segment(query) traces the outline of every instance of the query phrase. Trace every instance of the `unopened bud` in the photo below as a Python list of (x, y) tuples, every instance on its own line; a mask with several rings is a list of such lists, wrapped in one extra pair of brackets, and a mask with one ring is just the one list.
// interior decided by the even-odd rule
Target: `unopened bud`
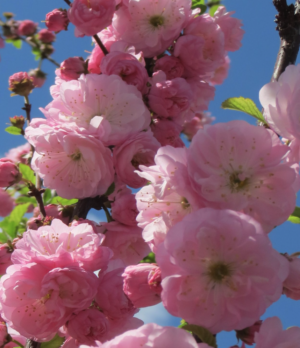
[(54, 49), (52, 45), (50, 44), (42, 44), (40, 47), (40, 48), (42, 55), (42, 56), (46, 56), (46, 57), (50, 55), (54, 52)]
[(69, 20), (67, 15), (67, 11), (64, 9), (54, 9), (53, 11), (49, 12), (46, 16), (46, 25), (49, 30), (57, 33), (63, 30), (67, 30), (68, 24), (69, 24)]
[(0, 187), (8, 187), (17, 183), (22, 179), (22, 176), (17, 166), (10, 160), (6, 158), (2, 158), (1, 160), (0, 158)]
[(37, 68), (38, 69), (33, 69), (29, 71), (28, 75), (33, 79), (33, 82), (34, 86), (39, 88), (43, 86), (46, 79), (46, 73)]
[(13, 92), (11, 95), (13, 96), (16, 95), (24, 96), (28, 96), (34, 88), (33, 79), (25, 72), (18, 72), (9, 77), (9, 90)]
[(56, 37), (55, 34), (50, 31), (46, 29), (43, 29), (39, 31), (38, 35), (38, 39), (42, 42), (48, 44), (46, 43), (51, 43), (55, 41)]
[(14, 116), (9, 118), (12, 126), (22, 129), (23, 129), (25, 122), (25, 118), (22, 116)]
[(3, 16), (8, 20), (14, 17), (14, 14), (11, 12), (5, 12), (4, 11)]

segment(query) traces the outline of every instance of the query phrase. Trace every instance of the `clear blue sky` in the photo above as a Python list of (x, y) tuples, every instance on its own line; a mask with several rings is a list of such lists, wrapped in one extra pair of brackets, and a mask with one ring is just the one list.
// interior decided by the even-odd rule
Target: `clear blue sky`
[[(215, 100), (211, 103), (209, 111), (215, 116), (217, 122), (224, 122), (234, 119), (244, 119), (250, 122), (255, 123), (251, 118), (240, 113), (220, 109), (221, 102), (228, 98), (240, 96), (251, 98), (259, 105), (258, 94), (261, 87), (270, 80), (279, 46), (279, 38), (275, 28), (274, 17), (276, 13), (271, 0), (258, 0), (254, 1), (236, 0), (225, 0), (224, 3), (229, 11), (236, 11), (236, 17), (242, 19), (246, 33), (243, 42), (243, 47), (237, 52), (230, 54), (232, 64), (228, 78), (222, 86), (217, 87)], [(5, 124), (9, 122), (8, 117), (22, 114), (23, 101), (21, 97), (10, 97), (10, 93), (7, 88), (8, 77), (15, 72), (26, 71), (37, 66), (29, 49), (25, 44), (22, 50), (17, 50), (9, 44), (0, 52), (1, 59), (0, 66), (0, 121), (1, 127), (0, 131), (1, 147), (0, 153), (1, 157), (12, 147), (22, 144), (24, 140), (19, 136), (13, 136), (4, 132)], [(45, 27), (41, 21), (45, 19), (45, 14), (55, 8), (65, 7), (64, 0), (43, 1), (39, 0), (0, 0), (0, 13), (7, 11), (14, 12), (18, 20), (31, 19), (39, 23), (41, 29)], [(76, 56), (88, 57), (86, 51), (92, 51), (90, 38), (75, 39), (72, 25), (70, 25), (69, 31), (58, 34), (53, 58), (60, 62), (69, 57)], [(288, 222), (271, 232), (270, 237), (274, 246), (278, 251), (292, 253), (300, 250), (300, 225), (293, 225)], [(282, 296), (282, 299), (270, 307), (264, 317), (279, 315), (285, 328), (296, 325), (300, 327), (300, 302), (290, 300)], [(33, 117), (43, 117), (38, 107), (43, 107), (52, 100), (48, 89), (54, 81), (54, 67), (46, 60), (41, 68), (48, 74), (48, 80), (42, 89), (35, 90), (30, 96)], [(148, 316), (151, 320), (163, 325), (177, 325), (178, 320), (171, 317), (159, 306), (140, 312), (143, 317)], [(233, 334), (221, 333), (218, 337), (219, 348), (227, 348), (237, 343)]]

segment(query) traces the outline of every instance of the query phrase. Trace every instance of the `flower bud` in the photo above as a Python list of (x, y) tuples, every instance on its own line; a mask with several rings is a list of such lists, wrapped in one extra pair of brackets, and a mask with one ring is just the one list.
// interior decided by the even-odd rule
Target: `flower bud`
[(5, 158), (1, 158), (3, 159), (0, 159), (0, 187), (8, 187), (17, 183), (21, 180), (22, 176), (18, 168), (11, 160)]
[(46, 29), (43, 29), (39, 31), (38, 35), (38, 39), (44, 43), (50, 43), (54, 42), (56, 38), (55, 34), (50, 31)]
[(14, 14), (11, 12), (5, 12), (4, 11), (3, 16), (8, 20), (14, 17)]
[(12, 126), (22, 129), (23, 129), (25, 122), (25, 118), (22, 116), (14, 116), (9, 118)]
[(54, 49), (52, 45), (50, 44), (42, 44), (40, 47), (40, 48), (42, 55), (43, 56), (47, 56), (51, 55), (54, 51)]
[(9, 338), (7, 330), (7, 327), (5, 321), (0, 317), (1, 321), (0, 319), (0, 346), (3, 347), (7, 342), (8, 344), (8, 338)]
[(28, 229), (35, 230), (36, 230), (40, 227), (44, 225), (43, 224), (42, 220), (35, 217), (33, 217), (29, 219), (28, 220), (26, 224)]
[(123, 288), (124, 292), (132, 302), (135, 307), (138, 308), (146, 307), (155, 305), (162, 301), (160, 295), (162, 290), (161, 283), (161, 272), (159, 267), (155, 264), (147, 264), (143, 263), (137, 265), (131, 266), (127, 266), (122, 276), (124, 279), (124, 283)]
[(45, 82), (46, 78), (46, 74), (44, 72), (37, 68), (38, 69), (33, 69), (29, 71), (28, 75), (33, 79), (33, 83), (35, 87), (39, 88), (43, 86)]
[(49, 30), (57, 33), (63, 30), (67, 30), (68, 24), (69, 24), (69, 20), (67, 15), (67, 11), (62, 9), (54, 9), (53, 11), (49, 12), (46, 16), (46, 25)]
[(35, 34), (37, 29), (37, 24), (30, 20), (25, 20), (21, 22), (18, 27), (18, 35), (23, 36), (31, 36)]
[(25, 72), (18, 72), (9, 77), (9, 90), (13, 92), (11, 95), (13, 96), (16, 95), (24, 96), (28, 96), (34, 88), (33, 79)]
[(80, 76), (82, 74), (85, 72), (85, 63), (82, 57), (71, 57), (62, 62), (59, 69), (56, 70), (56, 74), (62, 79), (66, 81), (75, 80), (77, 80)]
[(5, 244), (0, 244), (0, 275), (4, 275), (6, 272), (7, 267), (8, 267), (12, 264), (11, 257), (11, 253), (13, 252), (13, 248), (12, 244), (10, 245), (9, 246), (6, 242)]
[(248, 345), (252, 345), (255, 343), (254, 338), (255, 333), (259, 331), (262, 324), (262, 320), (258, 320), (251, 326), (242, 330), (237, 330), (236, 333), (237, 338), (241, 340)]

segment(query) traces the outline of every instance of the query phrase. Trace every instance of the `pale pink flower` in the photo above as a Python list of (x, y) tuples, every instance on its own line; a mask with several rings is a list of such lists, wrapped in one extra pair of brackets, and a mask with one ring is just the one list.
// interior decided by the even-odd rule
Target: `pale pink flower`
[(195, 190), (205, 200), (207, 206), (222, 209), (230, 209), (243, 212), (253, 217), (263, 225), (266, 232), (285, 221), (293, 211), (295, 207), (295, 189), (293, 185), (297, 178), (294, 170), (288, 163), (282, 161), (290, 149), (281, 143), (280, 139), (273, 132), (262, 127), (253, 126), (243, 121), (238, 120), (205, 127), (195, 135), (190, 146), (188, 164), (190, 177)]
[(272, 248), (270, 241), (259, 224), (249, 216), (229, 210), (216, 210), (209, 208), (203, 208), (187, 216), (168, 231), (164, 243), (160, 245), (156, 254), (156, 260), (162, 271), (162, 301), (167, 310), (173, 315), (181, 317), (190, 323), (205, 327), (213, 333), (221, 331), (241, 330), (253, 324), (265, 311), (267, 307), (280, 298), (284, 280), (288, 274), (288, 263), (286, 259)]
[(222, 84), (227, 77), (230, 66), (230, 60), (228, 56), (227, 55), (224, 59), (224, 63), (214, 71), (213, 76), (208, 81), (214, 85), (218, 85)]
[[(33, 168), (40, 176), (44, 181), (44, 185), (51, 189), (55, 189), (59, 196), (70, 199), (77, 198), (93, 197), (104, 194), (114, 179), (114, 173), (112, 159), (110, 150), (104, 147), (100, 141), (91, 136), (78, 134), (74, 132), (67, 131), (67, 128), (57, 131), (53, 129), (27, 127), (26, 132), (26, 136), (30, 143), (34, 144), (35, 148), (35, 152), (31, 163)], [(40, 135), (35, 134), (40, 131)]]
[(151, 264), (144, 263), (136, 265), (126, 267), (126, 268), (122, 276), (123, 276), (124, 282), (123, 289), (125, 293), (132, 302), (136, 308), (146, 307), (155, 305), (161, 302), (161, 299), (160, 295), (162, 290), (161, 283), (161, 272), (159, 268), (156, 264)]
[(5, 158), (1, 158), (0, 161), (0, 187), (8, 187), (13, 185), (17, 183), (21, 180), (22, 176), (22, 175), (19, 171), (18, 167), (9, 159)]
[(224, 34), (224, 43), (225, 43), (224, 47), (226, 51), (236, 51), (242, 46), (241, 41), (245, 32), (242, 28), (241, 30), (242, 23), (241, 20), (230, 17), (235, 12), (226, 12), (226, 8), (224, 6), (220, 6), (217, 10), (214, 15), (215, 22), (221, 27), (221, 29)]
[(285, 281), (284, 282), (283, 287), (284, 285), (283, 292), (286, 296), (295, 300), (299, 300), (300, 298), (300, 259), (294, 256), (287, 256), (287, 257), (289, 261), (289, 274)]
[(259, 94), (260, 101), (264, 109), (264, 116), (267, 122), (272, 129), (281, 136), (290, 140), (296, 139), (300, 139), (300, 121), (299, 114), (300, 76), (300, 65), (289, 65), (286, 69), (280, 76), (278, 81), (271, 82), (262, 87)]
[(113, 319), (109, 318), (110, 328), (110, 329), (107, 335), (107, 340), (110, 340), (122, 334), (127, 331), (136, 329), (142, 326), (144, 323), (143, 321), (135, 317), (122, 316), (124, 317), (117, 319)]
[(14, 201), (10, 195), (6, 191), (1, 188), (0, 189), (0, 216), (3, 217), (4, 217), (10, 214), (13, 209), (15, 205)]
[(123, 290), (123, 281), (122, 274), (125, 268), (116, 268), (116, 269), (103, 272), (99, 272), (99, 283), (97, 293), (95, 299), (98, 307), (100, 308), (104, 315), (111, 319), (128, 319), (138, 312), (138, 309), (134, 307), (132, 303), (129, 299), (125, 294)]
[(116, 5), (115, 0), (74, 0), (71, 6), (68, 11), (68, 17), (71, 23), (75, 25), (76, 28), (75, 33), (76, 36), (92, 36), (104, 29), (111, 24)]
[(26, 144), (19, 146), (15, 148), (10, 149), (5, 155), (5, 157), (9, 159), (15, 163), (19, 163), (20, 162), (24, 164), (26, 163), (26, 157), (24, 156), (28, 155), (31, 150), (31, 147), (29, 143), (26, 143)]
[(147, 92), (147, 87), (146, 85), (149, 78), (146, 70), (144, 66), (131, 54), (122, 52), (114, 51), (105, 56), (101, 61), (100, 69), (103, 74), (110, 75), (114, 74), (120, 76), (127, 84), (135, 86), (139, 91), (143, 93)]
[(154, 157), (156, 153), (160, 146), (160, 144), (154, 137), (151, 131), (141, 132), (130, 138), (119, 146), (114, 147), (113, 155), (114, 165), (116, 173), (121, 181), (133, 188), (138, 188), (143, 186), (146, 184), (146, 180), (140, 177), (135, 171), (138, 170), (140, 165), (149, 166), (154, 164)]
[(180, 137), (180, 134), (182, 130), (182, 127), (178, 124), (174, 122), (171, 120), (164, 118), (155, 118), (157, 119), (153, 119), (153, 123), (151, 125), (151, 130), (154, 136), (162, 146), (170, 145), (174, 147), (182, 147), (185, 145)]
[(138, 211), (136, 205), (135, 195), (130, 192), (122, 194), (122, 193), (116, 195), (115, 200), (111, 205), (111, 212), (112, 218), (116, 221), (121, 223), (125, 225), (133, 226), (137, 226), (137, 223), (136, 218), (138, 214)]
[(177, 78), (170, 80), (166, 80), (166, 74), (162, 71), (154, 73), (152, 80), (152, 85), (148, 97), (149, 105), (151, 110), (155, 112), (158, 116), (165, 117), (170, 117), (174, 118), (174, 121), (180, 124), (184, 122), (185, 118), (184, 112), (190, 108), (193, 98), (193, 92), (186, 80), (182, 78)]
[(105, 239), (102, 245), (107, 247), (113, 251), (113, 259), (119, 259), (123, 261), (124, 265), (130, 265), (135, 264), (139, 262), (148, 255), (150, 251), (149, 247), (142, 237), (142, 231), (139, 227), (135, 226), (130, 226), (121, 224), (115, 221), (107, 223), (103, 223), (101, 226), (105, 235)]
[(93, 228), (90, 224), (84, 223), (74, 226), (69, 227), (57, 219), (53, 219), (51, 226), (43, 226), (36, 230), (29, 230), (23, 234), (23, 238), (16, 244), (16, 249), (12, 257), (14, 264), (21, 263), (35, 262), (43, 265), (48, 268), (64, 267), (76, 264), (85, 269), (91, 271), (95, 271), (106, 267), (109, 260), (112, 256), (112, 251), (103, 245), (104, 236), (100, 234), (96, 234)]
[(48, 29), (57, 33), (63, 30), (67, 30), (68, 25), (69, 21), (66, 10), (59, 9), (55, 9), (50, 12), (46, 14), (46, 18), (45, 23)]
[(30, 20), (22, 20), (18, 26), (18, 35), (23, 36), (30, 36), (34, 35), (37, 29), (37, 24)]
[(85, 63), (82, 57), (72, 57), (65, 60), (60, 64), (60, 68), (56, 69), (56, 75), (65, 81), (76, 80), (85, 72)]
[(142, 51), (145, 57), (152, 57), (164, 52), (180, 34), (189, 15), (191, 11), (191, 0), (176, 0), (172, 1), (164, 0), (158, 2), (154, 0), (142, 0), (138, 1), (132, 0), (128, 0), (126, 5), (121, 6), (116, 12), (113, 21), (113, 27), (117, 32), (121, 39), (135, 46), (138, 51)]
[(75, 122), (77, 126), (85, 128), (90, 134), (97, 135), (102, 142), (107, 146), (112, 145), (117, 145), (123, 142), (130, 136), (147, 128), (150, 123), (150, 113), (143, 102), (141, 93), (133, 86), (127, 84), (118, 76), (114, 75), (108, 76), (103, 74), (101, 75), (88, 74), (80, 77), (78, 81), (74, 80), (62, 83), (60, 87), (60, 98), (56, 98), (46, 109), (45, 116), (49, 118), (48, 112), (53, 112), (53, 116), (57, 121), (66, 123)]
[(196, 113), (194, 118), (190, 121), (185, 122), (184, 124), (182, 133), (185, 134), (188, 140), (191, 141), (192, 139), (198, 131), (198, 130), (203, 128), (205, 125), (209, 125), (211, 123), (215, 120), (215, 117), (211, 117), (209, 112), (204, 112), (202, 113)]
[(282, 323), (278, 317), (271, 317), (264, 320), (260, 329), (258, 333), (255, 334), (255, 338), (256, 348), (296, 348), (299, 346), (300, 338), (300, 327), (291, 327), (286, 330), (283, 330)]
[(90, 308), (73, 315), (67, 324), (67, 333), (76, 340), (75, 341), (78, 345), (83, 344), (90, 346), (95, 346), (96, 341), (102, 342), (106, 340), (106, 337), (110, 329), (110, 325), (109, 321), (98, 309), (94, 308)]
[(166, 75), (167, 80), (171, 80), (175, 78), (182, 77), (182, 76), (184, 72), (184, 67), (180, 60), (178, 58), (171, 56), (165, 55), (165, 56), (157, 60), (155, 64), (154, 71), (159, 71), (159, 70), (163, 71)]
[(181, 347), (188, 348), (199, 348), (199, 347), (192, 335), (184, 330), (178, 328), (172, 327), (162, 327), (156, 324), (147, 324), (135, 330), (130, 330), (110, 341), (105, 343), (100, 347), (105, 348), (141, 348), (139, 347), (160, 348), (162, 347), (167, 348)]

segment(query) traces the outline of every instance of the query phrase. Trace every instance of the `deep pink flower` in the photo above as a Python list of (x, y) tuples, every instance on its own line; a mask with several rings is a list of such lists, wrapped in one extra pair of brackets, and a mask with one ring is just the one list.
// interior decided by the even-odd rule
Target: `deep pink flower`
[(56, 75), (58, 76), (65, 81), (76, 80), (85, 72), (85, 63), (82, 57), (72, 57), (65, 60), (60, 64), (60, 69), (59, 67), (56, 71)]
[(283, 159), (290, 149), (281, 143), (280, 139), (273, 132), (262, 127), (257, 127), (249, 124), (244, 121), (237, 120), (226, 123), (221, 123), (200, 129), (193, 139), (189, 151), (188, 167), (193, 186), (197, 193), (206, 200), (206, 206), (222, 209), (230, 209), (243, 212), (257, 219), (264, 227), (267, 233), (275, 226), (282, 224), (295, 209), (295, 189), (293, 185), (297, 178), (296, 173), (289, 163), (284, 163)]
[(289, 264), (289, 274), (285, 281), (284, 282), (283, 287), (284, 285), (283, 292), (286, 296), (295, 300), (299, 300), (300, 298), (300, 259), (296, 257), (292, 256), (288, 256)]
[(54, 42), (56, 38), (55, 34), (52, 33), (52, 31), (45, 29), (43, 29), (39, 31), (38, 35), (38, 39), (44, 43), (50, 43)]
[(202, 112), (208, 109), (210, 101), (214, 100), (215, 92), (215, 88), (208, 83), (199, 79), (200, 78), (193, 77), (186, 79), (186, 80), (190, 86), (190, 87), (193, 92), (193, 99), (191, 104), (190, 113), (191, 113), (193, 117), (197, 112)]
[(174, 147), (182, 147), (185, 145), (180, 137), (180, 134), (182, 130), (182, 127), (178, 124), (174, 122), (171, 120), (163, 118), (155, 118), (157, 119), (153, 119), (153, 123), (151, 125), (151, 130), (154, 136), (162, 146), (170, 145)]
[(161, 302), (161, 299), (160, 295), (162, 290), (161, 283), (161, 272), (159, 268), (156, 264), (151, 264), (144, 263), (136, 265), (126, 267), (126, 268), (123, 274), (124, 284), (123, 289), (125, 293), (132, 302), (135, 307), (138, 308), (146, 307), (155, 305)]
[(138, 211), (136, 205), (135, 195), (130, 192), (122, 194), (122, 193), (116, 195), (115, 201), (111, 204), (111, 210), (112, 218), (116, 221), (121, 223), (125, 225), (133, 226), (137, 226), (137, 223), (136, 218), (138, 214)]
[(21, 180), (22, 176), (17, 166), (9, 159), (5, 158), (1, 158), (0, 161), (0, 187), (8, 187), (13, 185), (17, 183)]
[(5, 243), (6, 244), (0, 244), (0, 275), (4, 275), (6, 273), (6, 269), (11, 265), (12, 265), (11, 256), (13, 251), (13, 247)]
[(115, 0), (74, 0), (71, 6), (68, 11), (68, 17), (71, 23), (75, 25), (76, 28), (75, 33), (76, 36), (84, 36), (82, 35), (92, 36), (96, 34), (111, 24), (116, 5)]
[(57, 33), (63, 30), (67, 30), (68, 25), (69, 21), (66, 10), (59, 9), (55, 9), (48, 13), (47, 12), (45, 23), (48, 29)]
[(258, 333), (255, 333), (255, 338), (256, 348), (291, 348), (295, 347), (295, 348), (299, 345), (300, 339), (300, 327), (292, 327), (286, 330), (283, 329), (280, 319), (277, 317), (271, 317), (264, 320), (260, 329)]
[(236, 334), (237, 338), (242, 340), (242, 341), (248, 345), (252, 345), (255, 343), (254, 339), (255, 333), (259, 332), (260, 329), (263, 322), (262, 320), (258, 320), (252, 325), (242, 330), (237, 331)]
[(30, 20), (22, 20), (18, 26), (18, 35), (23, 36), (31, 36), (35, 34), (37, 29), (37, 24)]
[(230, 67), (230, 60), (228, 56), (227, 55), (224, 59), (224, 63), (219, 67), (215, 70), (213, 76), (208, 81), (214, 85), (218, 85), (222, 84), (227, 77), (228, 75), (228, 71)]
[(159, 71), (159, 70), (163, 71), (166, 75), (167, 80), (171, 80), (175, 78), (182, 77), (182, 76), (184, 72), (184, 67), (180, 60), (178, 58), (171, 56), (165, 55), (165, 56), (157, 60), (155, 64), (154, 71)]
[(267, 307), (280, 298), (284, 280), (288, 274), (288, 263), (286, 259), (272, 248), (270, 241), (259, 224), (249, 216), (229, 210), (217, 210), (206, 208), (197, 211), (187, 216), (168, 231), (164, 243), (160, 245), (156, 254), (156, 260), (162, 271), (162, 298), (164, 306), (171, 314), (181, 317), (190, 323), (205, 327), (213, 333), (221, 331), (241, 330), (253, 324), (265, 311)]
[(14, 201), (10, 195), (4, 190), (0, 188), (0, 216), (3, 217), (4, 217), (10, 214), (14, 207)]

